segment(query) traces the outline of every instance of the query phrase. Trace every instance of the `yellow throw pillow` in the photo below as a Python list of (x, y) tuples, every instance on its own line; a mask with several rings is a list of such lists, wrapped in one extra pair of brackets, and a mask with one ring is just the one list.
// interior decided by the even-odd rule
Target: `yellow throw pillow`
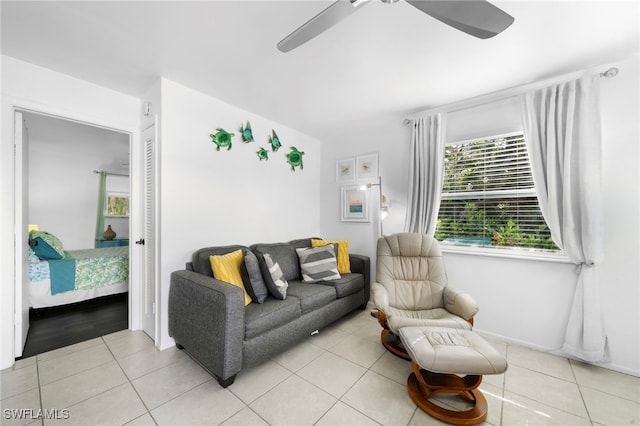
[(211, 266), (214, 277), (219, 280), (236, 286), (242, 289), (244, 293), (244, 298), (245, 306), (251, 303), (252, 299), (247, 292), (244, 286), (241, 275), (241, 266), (244, 257), (241, 249), (224, 255), (213, 256), (209, 256)]
[(316, 247), (323, 246), (330, 244), (338, 244), (337, 262), (338, 266), (338, 270), (340, 274), (351, 273), (348, 246), (348, 240), (333, 241), (312, 239), (311, 241), (312, 247)]

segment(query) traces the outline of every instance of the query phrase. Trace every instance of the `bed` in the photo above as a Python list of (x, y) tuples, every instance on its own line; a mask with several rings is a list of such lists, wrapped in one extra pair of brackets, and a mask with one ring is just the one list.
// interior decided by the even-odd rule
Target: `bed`
[(29, 288), (30, 306), (35, 309), (63, 305), (92, 299), (98, 297), (127, 292), (129, 268), (128, 247), (114, 247), (79, 250), (64, 251), (61, 246), (55, 250), (56, 255), (52, 256), (47, 254), (43, 255), (40, 248), (44, 242), (39, 241), (40, 247), (33, 238), (30, 242), (29, 257)]

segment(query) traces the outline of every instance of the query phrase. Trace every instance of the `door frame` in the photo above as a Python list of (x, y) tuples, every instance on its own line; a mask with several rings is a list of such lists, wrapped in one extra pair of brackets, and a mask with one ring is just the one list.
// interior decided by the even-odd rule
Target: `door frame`
[[(26, 244), (14, 244), (14, 277), (15, 287), (14, 322), (15, 356), (21, 356), (29, 330), (29, 310), (28, 301), (24, 299), (28, 293), (25, 283), (28, 283), (28, 257)], [(29, 169), (29, 141), (25, 118), (23, 110), (14, 110), (13, 121), (14, 169), (16, 170), (14, 184), (14, 199), (28, 199), (29, 195), (28, 173)], [(24, 203), (14, 203), (14, 238), (24, 243), (28, 238), (28, 210), (24, 210)]]
[[(129, 136), (129, 149), (130, 201), (129, 234), (132, 238), (141, 234), (140, 224), (143, 211), (143, 194), (138, 183), (142, 176), (140, 152), (140, 133), (139, 122), (135, 125), (119, 123), (93, 116), (88, 116), (49, 106), (17, 100), (7, 97), (7, 101), (10, 105), (12, 121), (15, 121), (16, 112), (39, 114), (126, 134)], [(141, 262), (140, 251), (135, 249), (137, 245), (129, 245), (129, 286), (128, 309), (128, 329), (137, 331), (140, 327), (140, 315), (141, 287), (139, 277)], [(14, 279), (12, 304), (13, 310), (13, 320), (12, 329), (13, 335), (11, 353), (16, 357), (21, 356), (23, 348), (16, 347), (16, 317), (21, 314), (15, 310), (22, 298), (20, 287), (23, 283), (19, 279)], [(12, 162), (14, 170), (12, 172), (14, 179), (14, 184), (11, 188), (15, 197), (18, 178), (23, 173), (22, 164), (17, 164), (15, 154)], [(16, 219), (15, 214), (22, 209), (28, 209), (28, 200), (15, 198), (12, 221), (15, 227)], [(14, 260), (11, 265), (13, 269), (12, 274), (15, 278), (15, 265), (17, 253), (17, 248), (26, 242), (16, 240), (16, 235), (12, 232)], [(15, 130), (12, 123), (12, 142), (15, 142)]]

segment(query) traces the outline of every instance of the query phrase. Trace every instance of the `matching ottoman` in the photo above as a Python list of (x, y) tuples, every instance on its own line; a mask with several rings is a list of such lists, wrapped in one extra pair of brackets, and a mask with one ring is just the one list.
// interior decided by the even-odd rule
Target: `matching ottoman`
[[(475, 425), (485, 420), (487, 415), (487, 401), (478, 388), (484, 374), (501, 374), (507, 370), (507, 361), (488, 343), (477, 334), (469, 330), (429, 327), (403, 327), (398, 333), (412, 361), (413, 372), (408, 379), (408, 393), (416, 405), (435, 418), (450, 423), (460, 425)], [(465, 411), (450, 410), (431, 401), (431, 398), (440, 393), (456, 394), (463, 399), (473, 404), (472, 408)]]

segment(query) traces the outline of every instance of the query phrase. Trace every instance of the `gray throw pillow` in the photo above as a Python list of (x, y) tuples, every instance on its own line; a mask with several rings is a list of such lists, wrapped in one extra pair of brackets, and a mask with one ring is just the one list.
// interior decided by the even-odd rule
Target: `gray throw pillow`
[(311, 248), (297, 248), (296, 251), (299, 258), (302, 277), (304, 282), (314, 282), (332, 280), (337, 280), (341, 278), (337, 268), (336, 250), (332, 244)]
[(268, 295), (268, 290), (261, 273), (258, 260), (254, 253), (247, 249), (243, 249), (244, 259), (241, 265), (241, 277), (247, 291), (253, 301), (257, 303), (263, 303), (266, 299)]
[(283, 273), (278, 263), (273, 261), (270, 255), (265, 253), (264, 258), (266, 266), (269, 272), (269, 279), (267, 279), (267, 284), (272, 295), (277, 298), (283, 300), (286, 298), (286, 293), (288, 285), (287, 281), (284, 277)]

